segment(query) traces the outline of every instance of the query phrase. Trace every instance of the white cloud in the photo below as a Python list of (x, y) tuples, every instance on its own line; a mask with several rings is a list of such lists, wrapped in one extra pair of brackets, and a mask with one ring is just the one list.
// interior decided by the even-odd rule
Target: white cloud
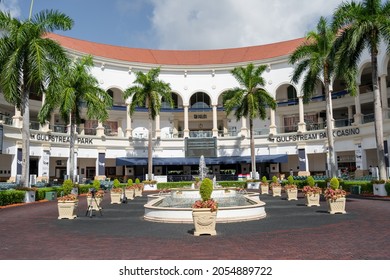
[(4, 12), (9, 12), (11, 15), (12, 16), (17, 18), (20, 17), (21, 13), (19, 2), (19, 0), (2, 0), (0, 4), (0, 10)]
[(152, 28), (159, 42), (158, 49), (212, 49), (238, 47), (264, 44), (303, 37), (310, 30), (314, 30), (320, 16), (330, 16), (338, 5), (342, 3), (342, 0), (241, 0), (193, 0), (189, 1), (167, 0), (151, 0), (154, 5), (152, 21)]

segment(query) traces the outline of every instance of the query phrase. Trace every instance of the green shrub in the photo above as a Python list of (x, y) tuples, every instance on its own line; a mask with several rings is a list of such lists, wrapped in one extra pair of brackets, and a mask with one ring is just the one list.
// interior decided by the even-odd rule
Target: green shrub
[(211, 195), (213, 190), (213, 183), (209, 178), (205, 178), (202, 182), (200, 186), (199, 192), (203, 201), (207, 201), (207, 200), (211, 199)]
[(293, 185), (294, 183), (294, 179), (292, 175), (288, 176), (287, 180), (289, 185)]
[(333, 177), (330, 181), (330, 188), (334, 189), (334, 190), (338, 189), (340, 185), (339, 180), (335, 177)]
[(265, 184), (268, 183), (267, 177), (265, 176), (264, 175), (261, 179), (261, 182)]
[(272, 177), (272, 182), (274, 183), (278, 183), (278, 178), (275, 176)]
[(13, 190), (7, 190), (5, 191), (0, 191), (0, 206), (4, 206), (19, 203), (23, 203), (25, 195), (25, 191)]
[(92, 186), (97, 190), (101, 189), (100, 188), (100, 181), (96, 179), (94, 180), (93, 181)]
[(120, 181), (118, 179), (114, 179), (113, 183), (113, 187), (115, 188), (119, 188), (120, 186)]
[(133, 180), (132, 179), (128, 179), (127, 182), (127, 186), (131, 187), (132, 185), (133, 187)]
[(70, 179), (68, 179), (64, 181), (62, 186), (63, 188), (64, 195), (69, 194), (70, 194), (72, 189), (74, 186), (74, 184), (72, 180)]
[(312, 176), (308, 176), (306, 180), (307, 184), (307, 185), (312, 187), (315, 186), (315, 182), (313, 177)]
[(140, 184), (141, 183), (139, 178), (136, 178), (135, 180), (135, 184)]

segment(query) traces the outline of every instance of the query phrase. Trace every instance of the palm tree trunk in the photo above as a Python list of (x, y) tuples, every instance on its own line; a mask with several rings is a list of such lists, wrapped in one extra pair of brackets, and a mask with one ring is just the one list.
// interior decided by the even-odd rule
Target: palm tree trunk
[(331, 95), (330, 86), (329, 82), (325, 80), (324, 85), (325, 89), (326, 103), (326, 112), (327, 118), (326, 125), (327, 123), (327, 128), (326, 132), (328, 141), (328, 148), (329, 166), (328, 168), (330, 172), (330, 174), (329, 174), (331, 178), (336, 177), (337, 177), (337, 172), (334, 147), (333, 125), (333, 120), (332, 103), (331, 105), (332, 100)]
[(75, 144), (75, 114), (71, 113), (70, 122), (70, 132), (69, 151), (70, 166), (69, 171), (69, 179), (71, 179), (73, 183), (74, 181), (75, 183), (75, 176), (74, 172), (75, 166), (75, 158), (74, 154), (75, 150), (74, 146)]
[(377, 69), (378, 65), (377, 60), (377, 56), (375, 50), (372, 50), (371, 56), (372, 68), (372, 77), (374, 100), (374, 107), (375, 123), (374, 121), (376, 143), (377, 149), (377, 158), (379, 173), (379, 179), (386, 180), (386, 175), (385, 154), (384, 149), (383, 126), (383, 120), (381, 99), (380, 95)]
[(151, 118), (149, 118), (149, 123), (148, 140), (148, 180), (152, 180), (152, 171), (153, 166), (152, 157), (152, 133), (153, 123)]
[(253, 122), (252, 118), (249, 119), (250, 133), (250, 140), (251, 158), (251, 169), (252, 174), (251, 178), (254, 179), (255, 179), (256, 175), (256, 163), (255, 146), (254, 136), (253, 127)]
[(23, 118), (22, 131), (22, 172), (20, 185), (24, 187), (30, 187), (29, 183), (30, 161), (30, 122), (29, 99), (29, 91), (23, 91), (23, 94), (21, 108), (21, 114)]

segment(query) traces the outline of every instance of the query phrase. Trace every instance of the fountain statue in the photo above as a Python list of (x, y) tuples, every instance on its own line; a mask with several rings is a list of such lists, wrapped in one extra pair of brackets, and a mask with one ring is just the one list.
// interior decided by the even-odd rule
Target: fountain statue
[(200, 158), (199, 165), (199, 173), (200, 181), (203, 181), (204, 177), (205, 179), (208, 173), (208, 169), (209, 170), (206, 165), (205, 162), (205, 161), (203, 154)]

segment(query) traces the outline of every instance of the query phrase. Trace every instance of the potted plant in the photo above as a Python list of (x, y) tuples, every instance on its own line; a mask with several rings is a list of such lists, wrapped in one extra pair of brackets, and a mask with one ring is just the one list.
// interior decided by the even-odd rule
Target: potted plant
[(269, 184), (267, 179), (266, 176), (263, 176), (260, 183), (261, 193), (262, 194), (269, 194)]
[(344, 214), (346, 213), (345, 209), (346, 197), (346, 192), (343, 190), (339, 188), (339, 180), (335, 177), (333, 177), (330, 181), (329, 187), (326, 189), (324, 195), (326, 200), (328, 204), (328, 212), (331, 214), (339, 213)]
[(259, 189), (260, 181), (261, 180), (255, 179), (248, 179), (246, 182), (248, 190), (249, 189)]
[[(97, 184), (92, 184), (95, 186), (89, 190), (87, 194), (87, 200), (88, 210), (91, 206), (92, 210), (99, 211), (102, 209), (101, 204), (102, 201), (104, 196), (104, 191), (96, 188)], [(98, 181), (100, 187), (100, 182), (97, 180), (93, 180), (95, 181), (93, 182)]]
[(385, 186), (385, 180), (372, 180), (373, 188), (373, 194), (379, 196), (387, 196), (387, 192)]
[(57, 198), (58, 206), (58, 210), (59, 214), (58, 219), (73, 219), (77, 217), (77, 213), (78, 199), (76, 195), (74, 194), (67, 194), (65, 195)]
[(137, 186), (141, 191), (138, 196), (142, 196), (142, 191), (143, 189), (148, 190), (157, 190), (157, 181), (155, 180), (145, 180), (141, 183), (143, 184), (138, 183)]
[(195, 201), (192, 207), (192, 214), (195, 228), (194, 233), (195, 237), (203, 234), (216, 235), (216, 229), (215, 231), (218, 204), (215, 200), (210, 197), (213, 191), (213, 182), (209, 178), (205, 178), (200, 185), (199, 192), (202, 199)]
[(272, 177), (271, 188), (273, 193), (273, 197), (280, 196), (281, 196), (281, 192), (282, 188), (280, 183), (279, 182), (277, 177), (275, 176)]
[(122, 190), (121, 186), (120, 188), (120, 183), (118, 179), (114, 179), (113, 184), (113, 188), (110, 190), (111, 204), (121, 204)]
[[(144, 184), (140, 182), (141, 181), (137, 178), (136, 178), (134, 186), (134, 188), (135, 194), (134, 192), (135, 197), (142, 197), (142, 193), (144, 189)], [(152, 185), (157, 184), (157, 181), (153, 180), (150, 181), (146, 180), (146, 182), (152, 184)], [(157, 188), (158, 187), (154, 188), (157, 189)]]
[(287, 198), (289, 201), (292, 200), (298, 200), (297, 196), (298, 194), (298, 189), (296, 185), (294, 183), (294, 179), (291, 175), (287, 177), (288, 182), (284, 187), (287, 194)]
[(307, 185), (303, 187), (303, 192), (305, 196), (306, 200), (306, 204), (308, 207), (315, 206), (320, 206), (320, 196), (322, 192), (322, 189), (316, 186), (315, 187), (315, 182), (313, 177), (311, 176), (309, 176), (306, 181)]
[(133, 182), (133, 180), (132, 179), (128, 179), (127, 182), (127, 184), (125, 188), (125, 193), (126, 199), (128, 199), (133, 200), (135, 196), (135, 188)]

